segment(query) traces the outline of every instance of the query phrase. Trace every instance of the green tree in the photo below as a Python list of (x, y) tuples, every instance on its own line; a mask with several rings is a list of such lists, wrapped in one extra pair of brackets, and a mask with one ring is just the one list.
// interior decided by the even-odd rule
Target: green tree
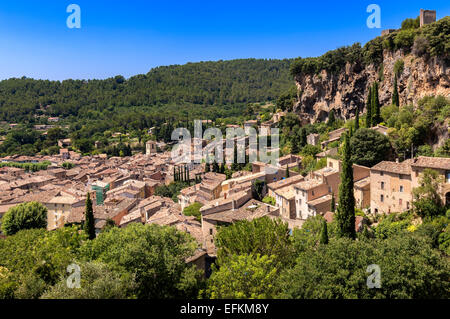
[(91, 240), (96, 238), (95, 227), (95, 220), (92, 206), (92, 202), (90, 198), (90, 193), (87, 193), (87, 196), (85, 204), (85, 215), (84, 230), (89, 239)]
[(232, 254), (226, 261), (221, 264), (220, 268), (213, 267), (213, 272), (210, 278), (206, 292), (206, 297), (212, 299), (257, 299), (274, 298), (276, 295), (276, 281), (278, 277), (278, 272), (274, 256), (260, 255), (247, 255), (249, 254), (240, 255)]
[(203, 205), (200, 203), (195, 202), (195, 203), (192, 204), (184, 208), (183, 213), (184, 215), (189, 216), (194, 216), (199, 222), (201, 219), (201, 214), (200, 209)]
[(327, 222), (325, 221), (326, 220), (322, 221), (322, 227), (320, 240), (320, 244), (327, 245), (329, 241), (328, 236), (327, 226)]
[(197, 296), (199, 287), (201, 283), (201, 275), (194, 265), (187, 264), (186, 259), (194, 254), (197, 244), (193, 238), (187, 233), (178, 231), (173, 227), (155, 225), (144, 225), (136, 223), (123, 228), (114, 228), (107, 232), (100, 233), (96, 239), (85, 243), (81, 248), (82, 255), (85, 260), (105, 263), (113, 270), (118, 272), (127, 277), (134, 276), (137, 286), (135, 292), (137, 298), (156, 298), (160, 299), (173, 298), (191, 298)]
[(445, 213), (445, 209), (440, 196), (438, 192), (440, 186), (444, 181), (439, 175), (437, 171), (430, 169), (425, 169), (420, 177), (420, 186), (414, 189), (413, 190), (413, 205), (415, 210), (418, 215), (424, 218), (427, 217), (431, 217), (444, 214)]
[(398, 106), (400, 106), (400, 102), (398, 90), (397, 79), (397, 75), (394, 75), (394, 79), (392, 99), (392, 104)]
[(36, 228), (46, 228), (47, 224), (47, 208), (38, 202), (30, 202), (26, 203), (23, 203), (16, 206), (10, 208), (4, 215), (2, 219), (2, 225), (1, 223), (2, 230), (5, 235), (12, 235), (20, 231), (20, 230)]
[(351, 159), (353, 163), (364, 166), (371, 167), (382, 161), (386, 159), (389, 154), (391, 147), (388, 138), (384, 135), (374, 130), (365, 128), (361, 128), (352, 136), (350, 140), (351, 152)]
[(335, 212), (336, 208), (335, 200), (335, 196), (333, 192), (332, 194), (332, 197), (330, 205), (330, 210), (331, 212)]
[(210, 164), (209, 162), (206, 162), (205, 167), (205, 173), (207, 173), (211, 171)]
[(61, 277), (58, 283), (47, 290), (41, 297), (43, 299), (122, 299), (135, 298), (134, 291), (137, 287), (133, 276), (123, 277), (121, 273), (113, 270), (106, 264), (98, 262), (82, 262), (77, 264), (80, 268), (82, 276), (80, 278), (80, 288), (72, 288), (68, 287), (66, 273)]
[(372, 95), (373, 93), (372, 100), (372, 126), (374, 126), (380, 123), (381, 121), (381, 115), (379, 98), (378, 89), (378, 82), (374, 82), (373, 86)]
[(355, 202), (354, 193), (353, 170), (351, 156), (350, 142), (347, 134), (345, 134), (344, 140), (342, 166), (342, 170), (340, 178), (339, 193), (339, 204), (335, 215), (338, 227), (338, 235), (341, 237), (347, 237), (352, 239), (356, 239), (355, 226)]
[(217, 256), (217, 261), (220, 267), (221, 262), (233, 254), (238, 255), (261, 255), (276, 256), (276, 261), (287, 265), (292, 258), (293, 248), (290, 241), (290, 232), (287, 224), (279, 219), (271, 219), (267, 217), (262, 217), (251, 221), (243, 220), (226, 227), (219, 227), (215, 240), (218, 249)]
[(289, 168), (287, 164), (286, 166), (285, 175), (286, 178), (289, 178), (290, 176)]
[(358, 106), (356, 110), (355, 125), (355, 133), (359, 128), (359, 110)]
[[(413, 234), (406, 235), (399, 235), (388, 239), (362, 240), (355, 241), (347, 238), (342, 238), (330, 241), (328, 245), (324, 245), (317, 249), (308, 249), (298, 257), (295, 267), (288, 268), (284, 270), (279, 280), (281, 293), (279, 298), (310, 299), (431, 299), (436, 298), (448, 299), (450, 295), (450, 285), (448, 279), (450, 272), (450, 263), (441, 253), (431, 247), (430, 240)], [(379, 265), (381, 272), (381, 288), (368, 289), (367, 280), (369, 275), (366, 271), (368, 266), (373, 264)]]
[(366, 128), (371, 128), (372, 126), (372, 87), (369, 87), (369, 90), (366, 102)]
[(327, 123), (329, 127), (334, 128), (336, 123), (335, 112), (333, 108), (329, 113), (328, 120), (328, 122)]

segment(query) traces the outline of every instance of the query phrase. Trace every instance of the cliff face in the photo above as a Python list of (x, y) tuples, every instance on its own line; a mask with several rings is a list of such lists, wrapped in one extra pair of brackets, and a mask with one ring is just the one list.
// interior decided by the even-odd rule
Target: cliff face
[(379, 80), (379, 97), (381, 105), (390, 105), (393, 90), (394, 74), (394, 64), (399, 59), (404, 60), (404, 69), (397, 81), (401, 105), (410, 104), (417, 105), (417, 101), (427, 95), (443, 95), (450, 98), (450, 68), (445, 65), (444, 59), (433, 57), (428, 59), (411, 54), (405, 55), (402, 51), (392, 52), (385, 51), (383, 55), (383, 76), (380, 81), (378, 69), (373, 65), (369, 65), (365, 68), (347, 63), (345, 69), (338, 74), (329, 74), (324, 69), (320, 74), (312, 75), (299, 75), (295, 79), (298, 90), (298, 100), (294, 106), (294, 111), (299, 114), (304, 122), (324, 121), (327, 117), (332, 108), (338, 117), (348, 119), (354, 117), (358, 106), (361, 113), (365, 111), (365, 103), (370, 85), (375, 81)]

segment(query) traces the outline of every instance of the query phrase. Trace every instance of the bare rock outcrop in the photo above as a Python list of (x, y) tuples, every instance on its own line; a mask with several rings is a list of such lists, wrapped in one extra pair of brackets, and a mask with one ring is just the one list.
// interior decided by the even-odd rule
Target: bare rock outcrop
[(445, 63), (444, 59), (436, 57), (418, 57), (412, 54), (405, 54), (401, 51), (391, 52), (385, 51), (383, 55), (383, 62), (381, 72), (379, 66), (369, 65), (365, 67), (347, 64), (345, 69), (338, 74), (330, 74), (325, 70), (318, 74), (312, 75), (300, 75), (295, 78), (298, 94), (298, 100), (294, 106), (294, 112), (298, 113), (303, 121), (314, 122), (325, 120), (333, 108), (337, 116), (344, 119), (354, 118), (357, 107), (361, 112), (365, 112), (365, 103), (369, 88), (375, 80), (379, 82), (379, 98), (382, 105), (390, 105), (393, 90), (394, 74), (394, 66), (397, 60), (402, 59), (404, 63), (404, 69), (398, 79), (398, 88), (401, 105), (410, 104), (417, 105), (418, 100), (425, 96), (433, 95), (442, 95), (450, 98), (450, 68)]

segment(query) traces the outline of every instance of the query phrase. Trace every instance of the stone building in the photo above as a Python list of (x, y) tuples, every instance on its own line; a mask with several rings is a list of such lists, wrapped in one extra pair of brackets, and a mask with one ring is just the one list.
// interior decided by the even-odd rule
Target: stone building
[(430, 24), (434, 22), (436, 22), (436, 11), (434, 10), (427, 10), (421, 9), (420, 12), (420, 27), (424, 26), (425, 25)]

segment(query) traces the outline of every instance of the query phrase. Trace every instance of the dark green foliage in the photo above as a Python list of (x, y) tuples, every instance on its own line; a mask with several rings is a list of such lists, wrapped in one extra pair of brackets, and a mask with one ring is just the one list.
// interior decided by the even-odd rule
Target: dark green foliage
[(436, 216), (445, 214), (445, 209), (438, 191), (440, 187), (444, 182), (437, 171), (430, 169), (425, 169), (420, 177), (420, 186), (413, 190), (413, 205), (416, 213), (423, 218)]
[[(241, 59), (228, 61), (189, 63), (182, 65), (163, 66), (152, 69), (149, 73), (134, 76), (126, 80), (116, 81), (119, 77), (102, 80), (66, 80), (62, 82), (57, 81), (35, 80), (26, 78), (5, 80), (0, 82), (0, 104), (2, 108), (0, 112), (0, 119), (8, 121), (14, 120), (18, 121), (27, 119), (34, 111), (44, 112), (49, 115), (66, 117), (71, 116), (93, 118), (104, 111), (111, 107), (160, 106), (168, 104), (213, 105), (225, 105), (273, 100), (292, 85), (289, 75), (290, 60)], [(47, 111), (39, 109), (39, 105), (51, 105)]]
[(330, 128), (331, 126), (332, 130), (335, 126), (335, 124), (336, 122), (334, 109), (332, 109), (329, 114), (328, 119), (328, 123), (327, 123)]
[(272, 219), (267, 217), (263, 217), (249, 221), (245, 220), (236, 222), (229, 226), (219, 228), (218, 232), (215, 239), (218, 250), (217, 254), (219, 263), (234, 254), (239, 255), (249, 254), (254, 255), (258, 254), (263, 255), (276, 256), (276, 262), (288, 264), (291, 260), (293, 251), (290, 242), (290, 232), (287, 224), (279, 219)]
[(359, 127), (359, 108), (357, 107), (355, 119), (355, 132), (359, 129), (360, 125)]
[[(374, 298), (393, 299), (420, 299), (437, 298), (448, 299), (450, 294), (448, 277), (450, 273), (450, 264), (446, 259), (441, 257), (439, 252), (431, 247), (429, 239), (408, 235), (403, 235), (384, 240), (361, 240), (355, 241), (345, 238), (330, 241), (329, 245), (323, 245), (318, 250), (309, 249), (298, 258), (296, 266), (285, 270), (280, 279), (281, 298), (308, 299), (370, 299)], [(368, 266), (374, 264), (380, 266), (381, 288), (368, 289), (367, 280), (370, 273), (366, 272)]]
[(372, 126), (372, 95), (373, 97), (372, 91), (372, 87), (369, 87), (369, 90), (366, 102), (366, 128), (371, 128)]
[(350, 140), (351, 150), (351, 158), (352, 162), (364, 166), (371, 167), (382, 161), (387, 159), (391, 148), (388, 138), (384, 135), (376, 131), (369, 129), (365, 128), (361, 128), (354, 134)]
[(335, 74), (341, 71), (345, 66), (347, 62), (354, 64), (362, 64), (362, 49), (359, 43), (356, 43), (351, 46), (343, 47), (330, 51), (319, 57), (313, 58), (298, 58), (292, 63), (290, 71), (292, 76), (296, 76), (302, 74), (315, 74), (322, 70), (325, 70), (331, 73)]
[(207, 173), (211, 171), (210, 163), (208, 162), (206, 162), (205, 167), (205, 173)]
[(265, 187), (265, 182), (258, 179), (257, 179), (252, 182), (252, 197), (257, 200), (262, 201), (264, 197), (263, 194), (264, 196), (263, 192)]
[(399, 59), (395, 62), (394, 67), (394, 74), (398, 76), (396, 77), (400, 77), (404, 70), (404, 63), (403, 59)]
[(336, 208), (335, 200), (335, 196), (333, 192), (332, 194), (332, 197), (330, 205), (330, 210), (331, 212), (335, 212)]
[(199, 221), (201, 221), (201, 214), (200, 209), (203, 205), (200, 203), (199, 203), (196, 202), (184, 208), (183, 213), (184, 215), (189, 216), (194, 216)]
[(349, 137), (345, 133), (342, 160), (342, 170), (340, 178), (338, 207), (335, 216), (338, 228), (338, 236), (343, 237), (347, 237), (353, 239), (356, 237), (355, 228), (355, 202), (353, 184), (353, 171), (351, 157), (351, 151)]
[(289, 89), (289, 90), (282, 94), (280, 96), (276, 101), (276, 108), (285, 111), (291, 112), (295, 101), (296, 101), (297, 97), (297, 88), (294, 86)]
[(43, 161), (45, 162), (37, 163), (26, 163), (6, 162), (1, 162), (0, 164), (0, 168), (5, 167), (10, 167), (21, 168), (23, 169), (27, 172), (36, 172), (42, 170), (46, 170), (51, 163), (48, 161)]
[(92, 202), (90, 198), (90, 193), (88, 193), (87, 196), (85, 206), (85, 215), (84, 230), (86, 234), (90, 240), (94, 239), (96, 237), (95, 228), (95, 220), (93, 212)]
[(397, 79), (397, 75), (394, 75), (393, 93), (392, 96), (392, 104), (398, 106), (400, 106), (400, 103), (398, 90)]
[(413, 19), (409, 18), (404, 20), (401, 24), (401, 28), (402, 30), (409, 29), (418, 29), (420, 26), (420, 18), (419, 16), (415, 19)]
[(381, 108), (379, 100), (378, 87), (378, 82), (374, 82), (372, 92), (372, 120), (371, 122), (372, 126), (375, 126), (381, 122), (381, 117), (380, 108)]
[(47, 208), (38, 202), (30, 202), (26, 203), (23, 203), (16, 206), (12, 207), (6, 212), (2, 218), (2, 232), (6, 235), (13, 235), (21, 230), (31, 229), (36, 228), (46, 228), (47, 224)]
[(325, 245), (329, 243), (328, 234), (327, 226), (327, 222), (325, 221), (326, 220), (322, 221), (322, 227), (320, 240), (320, 244)]
[(114, 228), (107, 232), (102, 233), (94, 240), (87, 242), (81, 249), (81, 253), (84, 259), (97, 261), (108, 264), (112, 270), (116, 271), (129, 278), (133, 276), (137, 285), (135, 293), (138, 298), (164, 299), (169, 298), (191, 298), (197, 295), (198, 286), (201, 280), (198, 272), (194, 266), (186, 263), (185, 259), (193, 255), (197, 245), (192, 237), (188, 233), (178, 231), (173, 227), (164, 227), (153, 224), (145, 225), (135, 223), (123, 228)]
[[(184, 188), (188, 187), (189, 185), (188, 183), (180, 180), (180, 181), (175, 182), (168, 184), (170, 185), (165, 185), (157, 186), (155, 190), (155, 195), (158, 196), (170, 198), (177, 203), (178, 199), (179, 198), (177, 198), (180, 193), (180, 191)], [(183, 176), (184, 174), (180, 175)]]
[(290, 176), (289, 168), (287, 164), (286, 166), (285, 175), (286, 178), (289, 178)]

